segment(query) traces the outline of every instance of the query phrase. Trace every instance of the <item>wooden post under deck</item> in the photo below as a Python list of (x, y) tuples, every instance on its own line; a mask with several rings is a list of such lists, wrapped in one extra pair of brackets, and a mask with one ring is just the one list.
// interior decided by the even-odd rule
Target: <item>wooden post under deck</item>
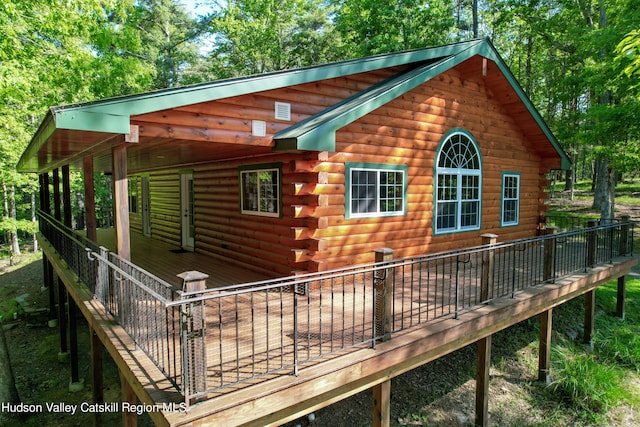
[[(122, 398), (122, 402), (127, 402), (133, 405), (137, 404), (137, 397), (132, 387), (122, 373), (120, 373), (121, 387)], [(122, 408), (123, 424), (122, 422), (123, 427), (137, 427), (137, 416), (136, 412), (132, 411), (127, 411), (124, 407)]]
[(595, 329), (594, 321), (595, 315), (595, 295), (596, 290), (594, 289), (585, 293), (585, 303), (584, 326), (583, 343), (592, 348), (593, 342), (593, 337)]
[[(103, 382), (103, 375), (102, 352), (103, 346), (95, 330), (90, 325), (89, 330), (90, 336), (91, 354), (92, 376), (92, 389), (93, 403), (104, 403)], [(103, 419), (102, 414), (99, 410), (94, 413), (94, 426), (99, 427), (103, 425)]]
[(373, 427), (386, 427), (390, 426), (390, 410), (391, 380), (387, 380), (379, 384), (378, 384), (373, 387)]
[(67, 312), (66, 308), (67, 294), (64, 283), (54, 274), (54, 280), (53, 282), (57, 284), (58, 292), (58, 322), (60, 337), (60, 346), (59, 359), (63, 359), (67, 357), (68, 353), (67, 336)]
[(71, 371), (71, 380), (69, 386), (69, 391), (74, 392), (79, 391), (83, 389), (83, 383), (79, 377), (79, 363), (78, 350), (77, 327), (77, 305), (72, 297), (68, 298), (69, 334), (70, 365)]
[(550, 355), (551, 345), (552, 329), (553, 309), (551, 308), (545, 311), (540, 314), (540, 325), (539, 348), (539, 357), (538, 380), (548, 384), (550, 383)]
[(477, 341), (478, 348), (476, 382), (476, 400), (475, 409), (476, 413), (475, 422), (475, 426), (480, 426), (484, 427), (488, 425), (488, 406), (489, 392), (490, 372), (491, 350), (492, 334)]
[[(618, 277), (617, 287), (616, 316), (624, 320), (625, 316), (626, 281), (626, 277), (624, 276)], [(629, 251), (629, 243), (630, 239), (629, 232), (629, 225), (624, 223), (629, 222), (632, 218), (628, 215), (622, 215), (621, 220), (624, 224), (621, 226), (620, 247), (620, 255), (626, 255)]]

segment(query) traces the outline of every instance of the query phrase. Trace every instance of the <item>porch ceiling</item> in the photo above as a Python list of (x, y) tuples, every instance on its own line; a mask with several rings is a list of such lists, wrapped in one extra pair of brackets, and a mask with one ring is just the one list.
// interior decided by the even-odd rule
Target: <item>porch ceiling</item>
[[(216, 141), (216, 133), (212, 130), (209, 135), (205, 129), (189, 129), (193, 136), (184, 135), (184, 138), (171, 137), (171, 129), (164, 129), (164, 136), (159, 136), (158, 128), (153, 131), (143, 125), (140, 128), (139, 143), (129, 143), (127, 147), (128, 171), (134, 173), (170, 167), (175, 167), (225, 159), (266, 154), (272, 151), (272, 141), (263, 141), (258, 144), (225, 143)], [(91, 155), (94, 159), (94, 168), (96, 172), (110, 173), (112, 169), (112, 147), (123, 143), (122, 134), (99, 133), (79, 130), (56, 129), (43, 145), (20, 167), (23, 172), (40, 172), (53, 169), (68, 164), (73, 169), (81, 171), (84, 157)]]

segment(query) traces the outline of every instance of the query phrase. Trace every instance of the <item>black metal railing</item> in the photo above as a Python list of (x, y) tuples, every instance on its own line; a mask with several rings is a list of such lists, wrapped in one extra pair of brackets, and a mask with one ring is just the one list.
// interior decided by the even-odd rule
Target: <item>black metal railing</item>
[(86, 271), (78, 274), (136, 342), (183, 394), (187, 403), (195, 397), (233, 385), (290, 373), (297, 374), (301, 365), (322, 358), (333, 357), (355, 348), (372, 347), (400, 332), (442, 318), (456, 318), (463, 311), (497, 298), (512, 297), (522, 290), (577, 273), (582, 273), (597, 265), (610, 262), (620, 256), (632, 256), (634, 237), (634, 222), (620, 221), (558, 233), (554, 227), (547, 227), (543, 236), (440, 253), (387, 261), (330, 271), (189, 292), (179, 291), (157, 277), (87, 241), (79, 239), (47, 215), (42, 215), (41, 231), (72, 268)]

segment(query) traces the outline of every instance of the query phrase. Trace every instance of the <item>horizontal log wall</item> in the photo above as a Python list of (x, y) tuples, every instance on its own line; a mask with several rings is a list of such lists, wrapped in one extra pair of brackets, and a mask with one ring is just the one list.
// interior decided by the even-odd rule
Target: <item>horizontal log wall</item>
[[(546, 163), (538, 155), (541, 151), (526, 139), (515, 120), (488, 87), (480, 72), (472, 72), (475, 66), (465, 65), (442, 74), (338, 131), (336, 153), (276, 153), (267, 155), (256, 146), (266, 144), (275, 133), (327, 108), (398, 72), (400, 68), (355, 75), (178, 108), (172, 112), (153, 113), (138, 118), (149, 126), (155, 123), (165, 128), (185, 127), (187, 134), (202, 134), (201, 129), (207, 130), (203, 143), (242, 144), (233, 159), (194, 166), (196, 241), (194, 250), (263, 272), (286, 275), (294, 271), (316, 271), (373, 261), (373, 249), (385, 246), (396, 250), (396, 256), (416, 255), (481, 244), (480, 235), (487, 232), (498, 234), (501, 241), (535, 235), (540, 213), (544, 212)], [(443, 135), (456, 126), (468, 130), (478, 142), (483, 160), (482, 211), (482, 229), (478, 231), (432, 236), (434, 156)], [(408, 169), (407, 215), (398, 217), (345, 219), (345, 162), (392, 163), (406, 165)], [(240, 214), (238, 172), (241, 165), (282, 162), (282, 218), (272, 218)], [(153, 236), (180, 245), (179, 201), (179, 176), (177, 170), (164, 173), (151, 173), (151, 219)], [(520, 173), (520, 225), (512, 227), (500, 227), (502, 172)], [(274, 101), (291, 103), (291, 122), (274, 119)], [(251, 136), (251, 120), (265, 120), (267, 136), (258, 138)], [(491, 88), (497, 91), (513, 91), (509, 85)]]
[[(329, 184), (344, 188), (345, 162), (389, 163), (408, 165), (408, 204), (407, 215), (397, 217), (344, 219), (344, 200), (328, 198), (329, 204), (334, 203), (334, 213), (329, 219), (327, 228), (315, 232), (314, 237), (323, 239), (326, 249), (317, 253), (315, 258), (327, 269), (359, 263), (373, 261), (373, 250), (382, 247), (392, 247), (397, 257), (409, 256), (477, 245), (481, 243), (481, 235), (488, 232), (497, 234), (501, 241), (533, 236), (537, 231), (539, 217), (544, 211), (545, 194), (541, 190), (546, 170), (542, 165), (542, 160), (527, 143), (518, 126), (493, 96), (480, 77), (466, 78), (454, 69), (437, 77), (340, 130), (337, 134), (337, 152), (330, 155), (327, 162), (315, 168), (327, 172)], [(481, 230), (433, 236), (433, 176), (436, 151), (444, 135), (453, 128), (464, 128), (475, 137), (483, 156)], [(518, 226), (500, 227), (502, 172), (515, 172), (520, 174), (520, 221)]]
[[(301, 189), (301, 183), (318, 183), (319, 173), (301, 173), (293, 171), (297, 160), (303, 159), (305, 155), (299, 154), (277, 154), (256, 159), (241, 159), (198, 166), (194, 169), (196, 240), (195, 251), (226, 260), (232, 263), (271, 275), (288, 275), (295, 271), (306, 271), (310, 268), (307, 264), (321, 247), (321, 242), (312, 238), (310, 234), (296, 233), (296, 230), (315, 230), (319, 223), (318, 219), (297, 214), (297, 209), (314, 210), (319, 206), (319, 196), (295, 189)], [(281, 179), (282, 187), (282, 217), (276, 218), (241, 213), (240, 202), (239, 168), (243, 166), (275, 163), (279, 163), (282, 171)]]
[[(180, 201), (180, 179), (178, 170), (169, 170), (171, 171), (154, 172), (149, 174), (150, 208), (151, 233), (152, 237), (177, 246), (181, 245)], [(141, 190), (138, 197), (141, 198)]]

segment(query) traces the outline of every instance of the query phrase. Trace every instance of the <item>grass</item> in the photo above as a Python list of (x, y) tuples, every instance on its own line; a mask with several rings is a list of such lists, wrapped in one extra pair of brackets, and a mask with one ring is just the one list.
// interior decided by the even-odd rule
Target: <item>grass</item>
[[(626, 406), (639, 410), (640, 406), (640, 397), (637, 393), (637, 383), (640, 379), (640, 312), (637, 307), (640, 296), (640, 278), (627, 281), (626, 316), (624, 321), (614, 316), (616, 300), (617, 282), (612, 282), (599, 288), (596, 292), (598, 310), (592, 351), (567, 335), (560, 335), (553, 344), (552, 355), (552, 381), (548, 388), (551, 398), (563, 403), (558, 409), (571, 413), (573, 418), (581, 424), (609, 424), (608, 419), (611, 409)], [(563, 316), (570, 316), (576, 322), (576, 309), (582, 302), (580, 298), (566, 304), (569, 309), (558, 319), (553, 319), (556, 323), (569, 320)]]

